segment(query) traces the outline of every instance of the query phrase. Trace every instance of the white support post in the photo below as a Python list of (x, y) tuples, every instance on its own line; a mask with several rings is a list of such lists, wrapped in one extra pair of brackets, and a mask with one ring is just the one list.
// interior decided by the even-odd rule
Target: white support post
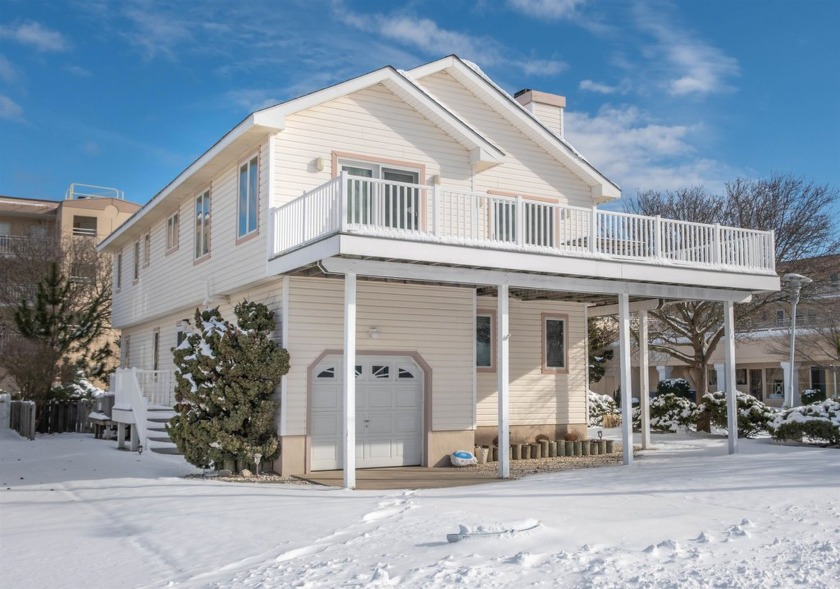
[(433, 231), (433, 235), (437, 236), (439, 233), (439, 218), (441, 213), (440, 210), (440, 188), (436, 183), (433, 187), (433, 221), (432, 225)]
[(140, 443), (139, 432), (138, 428), (145, 427), (145, 424), (141, 424), (136, 422), (131, 424), (130, 435), (130, 444), (129, 449), (133, 452), (138, 452), (140, 449)]
[[(288, 350), (289, 342), (289, 323), (290, 311), (289, 307), (290, 303), (290, 278), (287, 274), (282, 280), (281, 336), (282, 347)], [(287, 405), (288, 391), (288, 375), (281, 376), (280, 391), (279, 424), (279, 435), (283, 436), (287, 435), (288, 419), (288, 409)]]
[(509, 402), (509, 286), (504, 284), (498, 287), (497, 292), (498, 306), (497, 313), (498, 328), (497, 332), (498, 368), (498, 438), (499, 442), (498, 453), (498, 478), (506, 479), (510, 477)]
[(344, 319), (343, 389), (343, 452), (344, 488), (355, 489), (356, 483), (355, 463), (356, 453), (356, 392), (355, 388), (356, 336), (356, 274), (349, 273), (345, 275)]
[(641, 445), (643, 450), (649, 449), (650, 445), (649, 397), (649, 361), (648, 338), (648, 313), (645, 309), (638, 312), (639, 322), (639, 341), (640, 347), (639, 366), (640, 376), (639, 380), (640, 394), (640, 406), (642, 431), (641, 438)]
[(117, 422), (117, 449), (125, 449), (125, 424), (121, 422)]
[(340, 232), (344, 233), (346, 231), (348, 223), (349, 207), (349, 196), (348, 175), (347, 171), (341, 171), (338, 192), (340, 217), (339, 222)]
[(623, 460), (624, 465), (630, 465), (633, 461), (632, 403), (631, 364), (630, 325), (629, 295), (624, 293), (618, 295), (619, 317), (620, 377), (621, 397)]
[(655, 218), (654, 227), (654, 257), (658, 259), (663, 257), (662, 254), (662, 227), (661, 218), (658, 214)]
[(738, 445), (737, 412), (736, 377), (734, 303), (728, 301), (723, 303), (724, 307), (724, 337), (726, 368), (726, 388), (728, 435), (728, 449), (730, 455), (737, 452)]

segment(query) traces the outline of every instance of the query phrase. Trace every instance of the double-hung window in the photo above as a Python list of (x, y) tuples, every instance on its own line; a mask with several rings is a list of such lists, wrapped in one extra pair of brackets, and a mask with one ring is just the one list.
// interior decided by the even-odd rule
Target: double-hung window
[(211, 203), (210, 189), (208, 189), (197, 196), (195, 200), (195, 247), (194, 256), (196, 260), (210, 254)]
[(123, 255), (121, 250), (116, 256), (115, 269), (114, 271), (115, 275), (115, 282), (117, 290), (121, 289), (122, 283), (122, 265)]
[(238, 227), (238, 237), (240, 238), (248, 235), (257, 230), (258, 190), (258, 157), (256, 155), (248, 161), (240, 166), (239, 171)]
[(133, 273), (133, 280), (135, 281), (139, 280), (140, 270), (140, 241), (136, 241), (134, 244)]
[(179, 212), (176, 212), (167, 218), (166, 239), (166, 247), (167, 253), (178, 248), (179, 242)]

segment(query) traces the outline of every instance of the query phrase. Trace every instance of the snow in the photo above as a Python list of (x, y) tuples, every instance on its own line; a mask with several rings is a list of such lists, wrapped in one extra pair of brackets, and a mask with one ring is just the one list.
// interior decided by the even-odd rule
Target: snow
[[(837, 449), (777, 444), (767, 439), (739, 440), (739, 455), (727, 455), (726, 440), (706, 434), (652, 434), (655, 449), (646, 451), (630, 466), (566, 471), (470, 487), (412, 491), (351, 491), (310, 485), (236, 484), (182, 477), (194, 471), (179, 457), (117, 450), (114, 443), (79, 434), (43, 435), (30, 442), (7, 430), (0, 432), (0, 582), (3, 587), (195, 587), (298, 588), (353, 587), (597, 587), (836, 587), (840, 573), (840, 453)], [(460, 531), (520, 530), (525, 522), (540, 522), (533, 530), (473, 537), (449, 544), (445, 536)]]

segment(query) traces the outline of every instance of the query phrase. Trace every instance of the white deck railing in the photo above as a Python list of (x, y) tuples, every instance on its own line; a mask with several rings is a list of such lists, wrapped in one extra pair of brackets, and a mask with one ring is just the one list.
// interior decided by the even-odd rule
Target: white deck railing
[(175, 381), (173, 372), (168, 370), (144, 370), (136, 369), (137, 380), (143, 394), (149, 402), (149, 406), (158, 406), (172, 408), (175, 404), (175, 398), (174, 393)]
[(630, 260), (654, 263), (669, 263), (697, 267), (711, 267), (769, 273), (775, 270), (774, 237), (772, 232), (687, 222), (588, 208), (575, 207), (517, 197), (502, 196), (348, 175), (344, 171), (340, 176), (285, 205), (272, 209), (273, 257), (338, 233), (352, 233), (412, 241), (429, 241), (505, 250), (531, 251), (569, 256)]

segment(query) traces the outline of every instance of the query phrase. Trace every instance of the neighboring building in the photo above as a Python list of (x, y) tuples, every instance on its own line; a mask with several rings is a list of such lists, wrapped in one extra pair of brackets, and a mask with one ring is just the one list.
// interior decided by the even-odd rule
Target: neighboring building
[[(137, 204), (125, 201), (121, 191), (109, 188), (77, 184), (72, 184), (61, 201), (22, 198), (0, 195), (0, 258), (8, 259), (24, 252), (37, 252), (44, 257), (52, 256), (63, 241), (69, 238), (87, 238), (99, 241), (107, 236), (140, 208)], [(4, 346), (14, 345), (14, 332), (8, 327), (9, 317), (0, 311), (0, 354)], [(3, 296), (0, 300), (12, 301), (19, 295), (33, 294), (40, 276), (33, 274), (31, 284), (15, 284), (14, 288), (22, 291), (10, 297)], [(14, 384), (4, 380), (0, 374), (0, 388), (11, 389)], [(1, 289), (11, 288), (7, 279), (0, 284)]]
[[(749, 327), (739, 332), (737, 341), (736, 383), (739, 391), (751, 394), (769, 405), (779, 407), (783, 404), (784, 394), (793, 373), (795, 398), (805, 389), (819, 389), (829, 397), (840, 397), (838, 374), (840, 367), (836, 348), (832, 357), (825, 349), (824, 340), (834, 334), (840, 335), (837, 313), (840, 308), (840, 257), (835, 255), (797, 261), (795, 270), (815, 281), (803, 294), (803, 299), (797, 307), (796, 334), (796, 362), (792, 373), (790, 367), (789, 349), (791, 321), (791, 308), (787, 300), (770, 304), (754, 319)], [(649, 370), (649, 382), (653, 392), (660, 380), (671, 378), (684, 378), (695, 388), (685, 364), (663, 353), (651, 353)], [(592, 384), (591, 389), (602, 394), (614, 395), (619, 386), (619, 366), (614, 357), (601, 381)], [(719, 346), (713, 354), (709, 369), (709, 391), (721, 390), (725, 365), (724, 350)], [(633, 396), (639, 398), (639, 379), (638, 354), (633, 355)], [(788, 271), (781, 267), (780, 275)]]
[(277, 313), (276, 340), (289, 350), (292, 368), (278, 391), (281, 452), (274, 469), (285, 474), (344, 467), (346, 485), (355, 467), (444, 464), (450, 452), (500, 438), (524, 439), (587, 432), (586, 303), (605, 313), (616, 303), (621, 316), (652, 299), (741, 301), (754, 291), (779, 289), (772, 254), (772, 234), (684, 223), (599, 210), (594, 206), (620, 197), (620, 190), (563, 139), (564, 98), (528, 89), (511, 98), (472, 64), (451, 56), (408, 71), (385, 68), (251, 114), (216, 143), (99, 246), (115, 257), (113, 323), (122, 330), (122, 367), (112, 382), (117, 396), (116, 419), (138, 423), (136, 442), (155, 449), (156, 436), (145, 436), (144, 419), (152, 405), (172, 405), (171, 354), (198, 306), (218, 305), (227, 318), (241, 299), (265, 302)]

